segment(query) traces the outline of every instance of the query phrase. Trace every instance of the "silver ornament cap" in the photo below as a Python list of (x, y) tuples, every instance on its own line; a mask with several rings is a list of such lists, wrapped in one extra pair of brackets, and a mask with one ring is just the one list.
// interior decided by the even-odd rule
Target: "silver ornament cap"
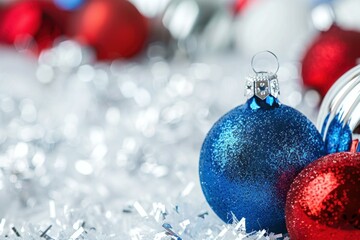
[[(279, 68), (279, 64), (277, 56), (273, 53), (269, 51), (260, 52), (253, 56), (251, 63), (253, 71), (255, 72), (255, 76), (249, 76), (246, 81), (245, 94), (248, 98), (255, 96), (263, 100), (267, 98), (270, 94), (271, 95), (276, 98), (279, 96), (280, 92), (279, 83), (276, 74)], [(276, 61), (276, 67), (274, 72), (268, 71), (263, 70), (263, 67), (257, 67), (256, 65), (261, 64), (262, 60), (267, 60), (263, 57), (266, 55), (267, 59), (269, 56), (273, 58), (273, 62)]]

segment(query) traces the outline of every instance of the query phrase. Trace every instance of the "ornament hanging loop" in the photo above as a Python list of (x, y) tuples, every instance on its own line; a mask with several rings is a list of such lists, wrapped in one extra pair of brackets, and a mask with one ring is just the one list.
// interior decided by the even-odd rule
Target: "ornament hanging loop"
[[(262, 51), (255, 54), (252, 58), (251, 62), (251, 66), (254, 72), (257, 74), (267, 72), (265, 73), (270, 73), (275, 74), (278, 72), (279, 68), (280, 67), (278, 58), (273, 52), (266, 50), (267, 51)], [(264, 70), (264, 66), (266, 66), (267, 65), (271, 66), (272, 69), (266, 70)]]
[[(278, 97), (280, 93), (279, 84), (276, 73), (278, 72), (279, 68), (279, 63), (278, 59), (276, 55), (270, 51), (263, 51), (254, 55), (251, 61), (251, 66), (256, 75), (254, 76), (249, 76), (246, 82), (245, 95), (249, 98), (255, 96), (261, 99), (261, 100), (265, 100), (269, 95), (271, 95), (276, 98)], [(269, 65), (269, 64), (274, 66), (269, 69), (265, 71), (264, 66)], [(259, 67), (255, 66), (258, 65)]]

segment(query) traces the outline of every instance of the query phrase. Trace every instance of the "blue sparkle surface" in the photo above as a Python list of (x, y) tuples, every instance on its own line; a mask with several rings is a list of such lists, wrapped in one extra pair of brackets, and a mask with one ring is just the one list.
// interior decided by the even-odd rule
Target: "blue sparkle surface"
[(215, 123), (205, 139), (200, 154), (199, 172), (202, 189), (209, 204), (217, 215), (225, 222), (232, 223), (232, 213), (239, 219), (245, 216), (247, 231), (266, 229), (275, 232), (286, 232), (284, 211), (286, 194), (293, 179), (309, 163), (325, 155), (325, 147), (320, 134), (312, 123), (301, 113), (290, 107), (278, 104), (271, 108), (253, 108), (254, 99), (249, 99), (247, 103), (232, 110)]
[[(328, 128), (327, 131), (325, 139), (325, 144), (327, 153), (333, 153), (340, 152), (349, 151), (351, 147), (352, 137), (352, 132), (348, 124), (343, 124), (342, 117), (342, 113), (337, 113), (333, 119), (330, 123)], [(325, 119), (323, 124), (322, 135), (324, 136), (325, 132), (325, 128), (327, 124), (329, 119), (329, 114)]]

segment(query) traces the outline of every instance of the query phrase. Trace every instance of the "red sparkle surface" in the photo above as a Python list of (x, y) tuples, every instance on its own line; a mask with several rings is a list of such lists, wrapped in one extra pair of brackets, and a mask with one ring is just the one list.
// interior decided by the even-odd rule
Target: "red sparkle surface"
[(347, 152), (328, 155), (312, 163), (299, 174), (295, 179), (287, 195), (286, 210), (286, 222), (289, 233), (292, 240), (329, 240), (360, 239), (360, 153), (355, 153)]
[(302, 75), (304, 84), (309, 87), (317, 90), (324, 96), (337, 79), (341, 77), (345, 72), (349, 70), (357, 64), (357, 59), (360, 58), (360, 33), (355, 31), (349, 31), (343, 30), (336, 26), (332, 26), (328, 31), (321, 34), (317, 37), (311, 46), (310, 46), (305, 55), (302, 62)]

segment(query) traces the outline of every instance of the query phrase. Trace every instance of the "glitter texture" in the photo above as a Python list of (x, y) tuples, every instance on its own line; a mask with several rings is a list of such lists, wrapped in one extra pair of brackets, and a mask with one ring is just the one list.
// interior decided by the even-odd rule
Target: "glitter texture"
[(306, 165), (324, 155), (324, 144), (319, 133), (311, 122), (299, 112), (289, 106), (276, 104), (271, 108), (254, 108), (254, 99), (250, 98), (245, 105), (236, 107), (220, 119), (212, 128), (205, 139), (201, 150), (199, 172), (203, 192), (209, 204), (219, 217), (226, 222), (232, 222), (233, 214), (239, 219), (246, 217), (246, 226), (248, 230), (268, 229), (273, 232), (286, 232), (284, 210), (286, 194), (293, 179)]
[[(344, 124), (340, 113), (337, 113), (331, 122), (328, 126), (328, 120), (330, 115), (328, 115), (324, 121), (322, 132), (322, 134), (325, 138), (325, 144), (327, 153), (333, 153), (338, 152), (349, 151), (352, 139), (352, 132), (348, 124)], [(327, 126), (327, 132), (325, 137), (325, 130)]]
[(297, 176), (292, 184), (287, 197), (286, 208), (286, 222), (289, 233), (292, 240), (313, 239), (322, 240), (333, 239), (331, 240), (360, 239), (360, 188), (360, 153), (355, 153), (345, 152), (328, 155), (312, 163), (307, 167)]

